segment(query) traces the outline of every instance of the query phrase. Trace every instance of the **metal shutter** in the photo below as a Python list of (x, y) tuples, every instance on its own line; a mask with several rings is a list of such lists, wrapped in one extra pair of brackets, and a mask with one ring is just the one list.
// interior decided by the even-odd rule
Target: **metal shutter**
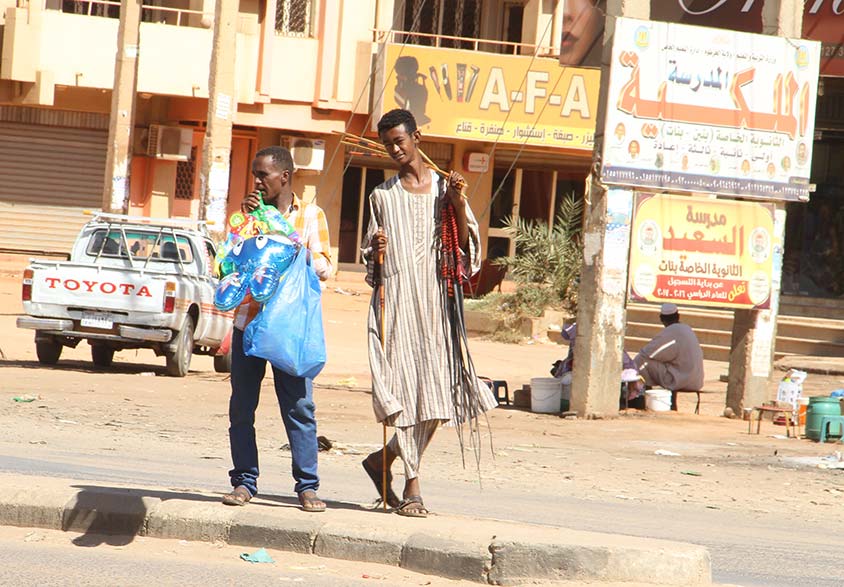
[(107, 142), (107, 131), (0, 121), (0, 249), (20, 251), (68, 252), (80, 228), (87, 219), (81, 212), (85, 209), (101, 209)]

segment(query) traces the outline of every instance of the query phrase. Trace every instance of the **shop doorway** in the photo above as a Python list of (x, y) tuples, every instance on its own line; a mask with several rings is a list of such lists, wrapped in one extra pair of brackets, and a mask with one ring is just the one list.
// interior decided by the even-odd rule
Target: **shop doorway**
[(360, 249), (361, 240), (368, 226), (370, 214), (368, 202), (368, 197), (374, 188), (385, 181), (387, 175), (383, 169), (359, 166), (349, 166), (343, 175), (341, 213), (338, 246), (338, 263), (358, 264), (361, 262)]
[(584, 187), (584, 175), (573, 171), (528, 169), (516, 168), (507, 173), (508, 167), (496, 167), (493, 176), (493, 192), (489, 212), (490, 217), (487, 244), (487, 258), (494, 258), (515, 254), (515, 244), (504, 229), (506, 219), (517, 216), (525, 220), (541, 221), (546, 223), (549, 227), (553, 226), (563, 198), (570, 193), (579, 199), (583, 197)]

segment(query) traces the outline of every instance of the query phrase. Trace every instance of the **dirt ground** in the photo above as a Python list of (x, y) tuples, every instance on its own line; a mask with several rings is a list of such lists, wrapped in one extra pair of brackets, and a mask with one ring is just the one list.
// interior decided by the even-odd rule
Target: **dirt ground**
[[(762, 435), (748, 435), (747, 422), (722, 418), (725, 384), (718, 381), (727, 364), (709, 362), (707, 387), (723, 391), (704, 397), (699, 416), (693, 414), (694, 398), (681, 396), (679, 413), (652, 413), (632, 411), (615, 419), (593, 421), (571, 420), (502, 406), (488, 416), (494, 444), (494, 463), (486, 451), (482, 477), (485, 488), (513, 486), (528, 476), (533, 484), (553, 485), (557, 494), (602, 501), (658, 501), (668, 504), (698, 504), (707, 508), (800, 516), (805, 520), (844, 521), (844, 510), (835, 506), (844, 491), (843, 473), (817, 467), (844, 447), (840, 444), (821, 445), (804, 439), (785, 439), (785, 428), (763, 421)], [(17, 329), (14, 322), (19, 311), (19, 268), (7, 259), (0, 262), (0, 346), (5, 356), (0, 365), (0, 425), (4, 430), (3, 445), (20, 447), (21, 454), (49, 457), (49, 452), (72, 444), (75, 449), (107, 459), (126, 455), (165, 454), (174, 448), (221, 468), (228, 464), (227, 407), (229, 388), (226, 376), (214, 373), (209, 357), (195, 357), (190, 375), (182, 380), (163, 376), (163, 361), (148, 351), (118, 352), (113, 368), (94, 371), (87, 344), (66, 350), (57, 368), (38, 367), (31, 332)], [(334, 450), (320, 455), (324, 465), (358, 464), (361, 454), (379, 445), (381, 430), (372, 417), (365, 343), (365, 322), (369, 293), (359, 274), (346, 274), (329, 282), (324, 297), (329, 363), (318, 379), (316, 395), (320, 433), (339, 442)], [(564, 347), (545, 341), (514, 345), (472, 339), (471, 348), (480, 373), (508, 381), (511, 391), (537, 376), (545, 376), (553, 360), (562, 357)], [(446, 434), (437, 437), (426, 456), (425, 468), (444, 480), (477, 483), (476, 468), (456, 466), (456, 443)], [(261, 451), (285, 441), (272, 396), (266, 393), (256, 421)], [(811, 396), (844, 386), (844, 378), (811, 375), (805, 386)], [(13, 401), (22, 395), (37, 398), (29, 403)], [(661, 449), (677, 456), (654, 454)]]

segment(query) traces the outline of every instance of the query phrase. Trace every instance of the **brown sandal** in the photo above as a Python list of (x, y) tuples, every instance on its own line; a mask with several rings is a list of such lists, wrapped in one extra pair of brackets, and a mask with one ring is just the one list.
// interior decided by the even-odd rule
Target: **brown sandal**
[(231, 492), (223, 496), (222, 501), (223, 504), (233, 506), (244, 506), (252, 499), (252, 495), (248, 489), (244, 486), (240, 485)]
[(322, 512), (326, 510), (326, 504), (318, 498), (317, 493), (313, 490), (306, 490), (298, 494), (299, 502), (302, 507), (303, 511), (310, 512)]
[(426, 518), (430, 512), (424, 506), (421, 496), (417, 495), (412, 495), (402, 500), (395, 512), (397, 514), (402, 516), (420, 518)]

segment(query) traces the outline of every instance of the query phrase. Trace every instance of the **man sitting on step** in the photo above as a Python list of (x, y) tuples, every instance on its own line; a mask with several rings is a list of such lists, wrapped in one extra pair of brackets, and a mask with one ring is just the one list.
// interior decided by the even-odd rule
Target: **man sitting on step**
[[(665, 328), (656, 335), (635, 357), (634, 361), (648, 387), (657, 387), (673, 391), (678, 390), (696, 391), (702, 389), (704, 380), (703, 354), (698, 340), (690, 326), (681, 323), (678, 309), (675, 304), (667, 303), (661, 306), (660, 320)], [(672, 409), (676, 410), (675, 395), (672, 395)]]

